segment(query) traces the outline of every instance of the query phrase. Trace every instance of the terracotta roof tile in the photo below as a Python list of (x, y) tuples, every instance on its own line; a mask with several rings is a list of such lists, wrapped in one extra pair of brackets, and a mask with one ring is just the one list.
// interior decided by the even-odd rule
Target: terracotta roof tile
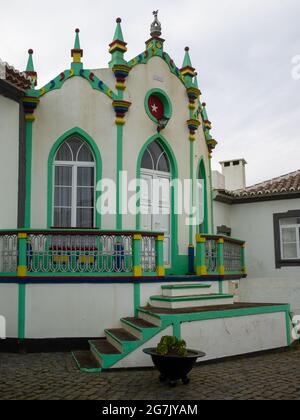
[(277, 195), (291, 194), (295, 193), (300, 193), (300, 170), (260, 183), (254, 185), (243, 189), (232, 191), (219, 191), (221, 194), (233, 199), (243, 199), (259, 197), (265, 197)]
[(4, 62), (0, 59), (0, 78), (20, 89), (24, 91), (31, 88), (32, 84), (32, 80), (26, 73), (18, 71), (14, 67), (9, 65), (8, 63)]

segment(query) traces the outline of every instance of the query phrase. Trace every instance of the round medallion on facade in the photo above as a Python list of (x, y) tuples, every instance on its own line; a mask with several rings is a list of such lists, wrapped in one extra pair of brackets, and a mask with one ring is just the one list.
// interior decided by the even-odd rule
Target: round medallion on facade
[(171, 102), (169, 98), (165, 92), (160, 89), (153, 89), (146, 94), (145, 103), (145, 108), (148, 115), (150, 119), (156, 123), (163, 119), (170, 120), (172, 115), (172, 107)]

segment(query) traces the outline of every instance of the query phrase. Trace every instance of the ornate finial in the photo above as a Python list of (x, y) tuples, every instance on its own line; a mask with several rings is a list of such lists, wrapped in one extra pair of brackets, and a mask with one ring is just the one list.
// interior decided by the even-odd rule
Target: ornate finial
[(83, 50), (81, 49), (79, 33), (80, 33), (80, 31), (77, 27), (75, 30), (75, 38), (74, 47), (71, 51), (71, 55), (73, 59), (73, 66), (76, 65), (82, 65), (81, 60), (83, 56)]
[(25, 71), (28, 76), (30, 76), (33, 82), (32, 87), (35, 88), (33, 87), (37, 86), (37, 73), (35, 70), (33, 61), (33, 57), (32, 57), (34, 52), (33, 49), (29, 49), (28, 52), (29, 55), (27, 64), (26, 69), (26, 71)]
[(154, 18), (155, 18), (152, 24), (151, 25), (151, 37), (160, 37), (162, 33), (162, 28), (161, 24), (158, 19), (158, 14), (159, 10), (153, 12)]

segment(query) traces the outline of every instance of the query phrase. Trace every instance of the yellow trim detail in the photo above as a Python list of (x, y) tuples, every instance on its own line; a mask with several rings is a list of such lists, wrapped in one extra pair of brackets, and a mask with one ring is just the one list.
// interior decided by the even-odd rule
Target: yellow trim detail
[(78, 52), (74, 53), (73, 54), (73, 62), (76, 63), (81, 63), (81, 53), (76, 53)]
[(140, 266), (137, 266), (133, 267), (133, 273), (134, 277), (141, 277), (142, 275), (142, 267)]
[(223, 275), (221, 276), (225, 275), (225, 268), (222, 264), (222, 266), (219, 266), (218, 271), (219, 275)]
[(57, 256), (53, 256), (53, 262), (58, 263), (69, 263), (69, 256), (63, 256), (55, 255)]
[(199, 243), (204, 243), (206, 242), (206, 238), (201, 235), (202, 234), (197, 234), (196, 237), (196, 242)]
[(221, 238), (218, 240), (218, 244), (223, 245), (224, 245), (225, 242), (223, 238)]
[(207, 269), (206, 266), (200, 266), (196, 268), (196, 272), (198, 276), (205, 276), (209, 273), (207, 273)]
[(116, 83), (116, 89), (121, 90), (125, 90), (126, 86), (125, 83), (124, 83), (118, 82), (120, 83)]
[(247, 274), (247, 268), (245, 267), (242, 268), (242, 273), (245, 274)]
[(188, 107), (190, 110), (195, 110), (196, 109), (196, 105), (191, 103), (190, 103)]
[(27, 233), (19, 233), (18, 235), (18, 239), (27, 239), (28, 236)]
[(118, 125), (124, 125), (126, 122), (125, 118), (116, 118), (115, 123)]
[(189, 138), (189, 140), (193, 142), (196, 141), (196, 135), (190, 135)]
[(164, 277), (165, 275), (165, 271), (166, 273), (165, 267), (161, 266), (158, 266), (157, 269), (157, 275), (160, 277)]
[(156, 240), (159, 241), (164, 241), (165, 239), (164, 235), (160, 235), (158, 236), (157, 236)]
[(78, 263), (83, 264), (94, 264), (95, 260), (94, 256), (79, 256), (78, 259)]
[(34, 114), (26, 114), (25, 116), (25, 120), (28, 122), (32, 122), (35, 121), (35, 117)]
[(133, 236), (133, 240), (140, 241), (138, 240), (142, 240), (142, 235), (141, 234), (137, 234)]
[(18, 277), (26, 277), (27, 275), (27, 266), (18, 266), (17, 273)]

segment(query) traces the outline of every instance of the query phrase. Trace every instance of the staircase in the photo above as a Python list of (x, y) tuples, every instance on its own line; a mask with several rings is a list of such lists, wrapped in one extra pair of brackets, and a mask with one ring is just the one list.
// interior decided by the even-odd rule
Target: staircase
[(108, 369), (137, 349), (143, 345), (173, 323), (170, 320), (169, 324), (163, 323), (159, 315), (151, 312), (151, 308), (161, 308), (169, 310), (172, 315), (172, 310), (181, 309), (199, 308), (217, 305), (230, 305), (234, 303), (234, 296), (225, 294), (214, 294), (210, 293), (211, 285), (201, 284), (179, 284), (168, 286), (162, 286), (162, 296), (152, 296), (150, 299), (150, 306), (145, 309), (139, 308), (138, 317), (121, 319), (121, 328), (105, 330), (105, 338), (97, 340), (89, 340), (90, 352), (73, 352), (72, 354), (80, 370), (84, 372), (99, 373), (104, 369)]

